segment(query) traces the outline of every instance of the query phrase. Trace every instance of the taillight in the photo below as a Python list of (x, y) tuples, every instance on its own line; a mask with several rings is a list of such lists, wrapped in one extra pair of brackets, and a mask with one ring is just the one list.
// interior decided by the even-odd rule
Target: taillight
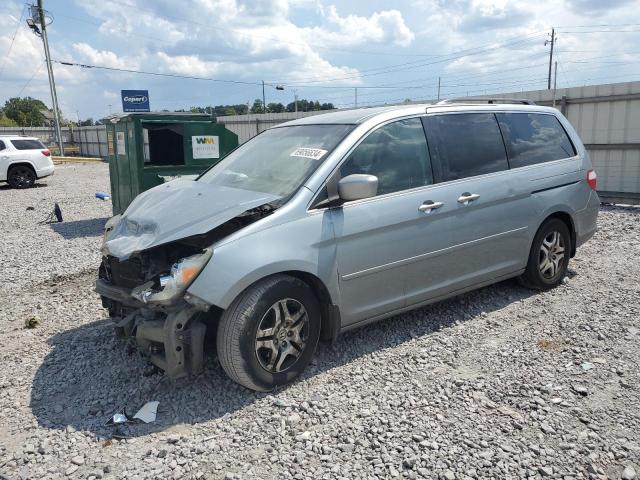
[(597, 176), (595, 171), (593, 170), (589, 170), (587, 174), (587, 182), (589, 185), (591, 189), (595, 191), (597, 187)]
[(42, 150), (41, 152), (44, 156), (49, 157), (51, 154), (49, 150)]

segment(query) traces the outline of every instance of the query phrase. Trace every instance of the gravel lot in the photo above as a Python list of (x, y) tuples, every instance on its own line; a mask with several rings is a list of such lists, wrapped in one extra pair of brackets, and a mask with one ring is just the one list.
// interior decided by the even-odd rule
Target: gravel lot
[[(116, 338), (93, 289), (102, 224), (110, 214), (110, 204), (94, 198), (95, 191), (108, 191), (108, 168), (103, 164), (58, 167), (55, 175), (29, 191), (0, 190), (0, 478), (297, 478), (422, 478), (445, 479), (490, 478), (635, 478), (640, 467), (640, 209), (603, 207), (599, 220), (600, 232), (573, 258), (567, 283), (548, 293), (534, 293), (508, 281), (344, 335), (333, 345), (320, 345), (316, 360), (298, 383), (271, 394), (256, 394), (231, 383), (211, 358), (203, 375), (173, 384), (149, 367), (133, 346)], [(133, 424), (118, 428), (104, 424), (113, 413), (124, 410), (131, 415), (150, 399), (160, 401), (156, 423), (145, 425)], [(38, 225), (53, 207), (59, 201), (66, 223), (58, 225)], [(24, 328), (28, 320), (38, 322), (34, 329)]]

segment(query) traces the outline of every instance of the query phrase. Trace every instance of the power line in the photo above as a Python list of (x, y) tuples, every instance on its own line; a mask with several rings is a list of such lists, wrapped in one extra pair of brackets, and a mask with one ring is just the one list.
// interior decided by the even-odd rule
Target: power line
[(115, 71), (156, 76), (187, 79), (226, 83), (250, 85), (261, 85), (261, 82), (254, 82), (235, 80), (219, 79), (215, 78), (195, 76), (146, 71), (122, 68), (102, 66), (67, 61), (53, 60), (56, 63), (67, 66), (75, 66), (88, 69), (97, 69)]
[(22, 21), (26, 7), (26, 5), (24, 5), (21, 12), (15, 31), (11, 39), (8, 51), (7, 52), (2, 61), (2, 65), (0, 65), (0, 76), (2, 75), (6, 62), (11, 53), (14, 42), (18, 32), (22, 24)]
[[(74, 66), (89, 69), (97, 69), (115, 71), (138, 74), (175, 78), (207, 81), (216, 82), (236, 84), (261, 86), (263, 82), (253, 81), (246, 81), (197, 76), (146, 71), (122, 68), (102, 66), (68, 61), (52, 60), (53, 62), (67, 66)], [(311, 85), (310, 88), (349, 89), (353, 87), (331, 86), (323, 86)], [(376, 86), (358, 86), (358, 88), (371, 89), (379, 89), (392, 88), (394, 87)], [(273, 86), (277, 84), (269, 82), (264, 85)], [(305, 87), (304, 84), (299, 87)]]
[(594, 30), (572, 31), (559, 31), (559, 33), (572, 34), (576, 34), (599, 33), (629, 33), (640, 32), (640, 29), (614, 30), (609, 29), (607, 30)]
[(45, 63), (44, 58), (36, 70), (35, 70), (31, 76), (27, 81), (22, 87), (19, 92), (16, 96), (17, 96), (18, 98), (31, 82), (36, 75), (40, 72), (42, 68)]
[[(540, 37), (542, 32), (534, 32), (527, 35), (522, 39), (517, 41), (492, 44), (486, 48), (477, 47), (459, 51), (460, 54), (452, 54), (445, 58), (440, 60), (427, 62), (419, 61), (408, 62), (365, 70), (362, 70), (355, 74), (339, 77), (290, 81), (283, 81), (277, 82), (291, 85), (295, 85), (299, 83), (314, 83), (336, 81), (377, 75), (410, 69), (450, 62), (462, 58), (483, 53), (505, 47), (519, 44), (536, 39), (535, 36)], [(367, 73), (363, 74), (363, 72), (375, 72), (376, 73)], [(400, 69), (397, 67), (407, 67)]]
[[(284, 40), (278, 36), (259, 35), (243, 31), (237, 28), (225, 27), (220, 25), (216, 25), (216, 30), (221, 30), (234, 32), (238, 35), (253, 38), (270, 41), (276, 41), (292, 45), (307, 47), (312, 46), (318, 49), (327, 50), (336, 52), (353, 53), (380, 56), (406, 56), (427, 57), (434, 56), (430, 54), (403, 54), (394, 52), (365, 51), (358, 49), (347, 49), (331, 47), (322, 45), (304, 42), (295, 42)], [(210, 30), (211, 25), (183, 17), (172, 16), (164, 14), (165, 18), (200, 26)], [(108, 0), (112, 3), (140, 11), (142, 10), (137, 6), (128, 3), (116, 0)]]

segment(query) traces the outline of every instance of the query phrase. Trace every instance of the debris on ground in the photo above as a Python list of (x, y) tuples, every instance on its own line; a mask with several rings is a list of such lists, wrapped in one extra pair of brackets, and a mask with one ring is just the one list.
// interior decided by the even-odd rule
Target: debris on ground
[[(162, 382), (163, 374), (145, 376), (150, 364), (138, 353), (128, 356), (125, 342), (117, 338), (94, 290), (102, 235), (84, 236), (82, 222), (111, 217), (110, 202), (85, 201), (97, 191), (109, 192), (108, 164), (62, 166), (37, 189), (0, 189), (0, 344), (2, 348), (0, 386), (0, 471), (8, 478), (67, 478), (106, 478), (131, 479), (178, 478), (353, 479), (380, 478), (412, 479), (553, 478), (637, 480), (640, 462), (640, 331), (640, 254), (640, 209), (602, 207), (594, 239), (579, 248), (571, 263), (571, 281), (547, 292), (533, 292), (510, 280), (343, 334), (332, 344), (320, 343), (313, 363), (295, 384), (267, 394), (248, 391), (229, 380), (212, 357), (207, 357), (204, 373), (194, 378)], [(27, 205), (52, 205), (55, 200), (65, 207), (65, 235), (41, 227), (24, 212)], [(105, 425), (107, 417), (129, 405), (138, 408), (150, 400), (161, 402), (155, 422)], [(44, 319), (35, 331), (21, 329), (23, 319), (36, 314)], [(595, 366), (585, 374), (580, 365), (586, 361)], [(71, 462), (78, 455), (85, 460), (81, 466)]]
[(159, 403), (158, 401), (149, 401), (134, 415), (133, 419), (138, 419), (145, 423), (150, 423), (156, 421), (157, 410)]
[(29, 329), (33, 329), (40, 325), (41, 321), (40, 317), (36, 315), (34, 315), (25, 319), (25, 328)]

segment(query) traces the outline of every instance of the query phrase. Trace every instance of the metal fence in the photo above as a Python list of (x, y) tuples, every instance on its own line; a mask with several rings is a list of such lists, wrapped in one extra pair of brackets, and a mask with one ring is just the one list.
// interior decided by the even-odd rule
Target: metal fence
[(265, 130), (277, 124), (296, 119), (320, 114), (327, 113), (327, 111), (313, 111), (311, 112), (292, 112), (278, 113), (256, 114), (244, 115), (224, 116), (218, 117), (218, 122), (223, 124), (230, 130), (238, 135), (240, 145)]
[[(640, 204), (640, 82), (621, 83), (578, 87), (559, 89), (555, 92), (556, 106), (568, 119), (577, 131), (586, 147), (598, 176), (598, 192), (603, 200), (621, 203)], [(550, 90), (520, 92), (500, 95), (506, 97), (515, 97), (529, 99), (540, 105), (553, 105), (554, 92)]]
[[(55, 131), (53, 127), (0, 127), (0, 135), (24, 135), (38, 138), (46, 145), (54, 145), (55, 141)], [(62, 129), (62, 135), (64, 143), (71, 143), (72, 139), (71, 131), (67, 126)]]
[(74, 139), (79, 147), (79, 155), (89, 157), (101, 157), (106, 159), (108, 155), (107, 136), (106, 128), (101, 125), (97, 126), (81, 127), (74, 130)]
[[(555, 93), (556, 105), (576, 128), (586, 146), (598, 175), (598, 190), (604, 201), (640, 204), (640, 82), (620, 83), (558, 89)], [(238, 135), (241, 144), (259, 133), (277, 124), (298, 118), (325, 113), (326, 111), (240, 115), (218, 117), (218, 121)], [(63, 130), (64, 141), (79, 146), (76, 150), (80, 155), (107, 157), (106, 133), (104, 125)], [(542, 105), (553, 105), (554, 92), (550, 90), (539, 90), (491, 95), (496, 96), (526, 98)], [(44, 127), (26, 128), (0, 128), (0, 134), (21, 134), (37, 136), (48, 145), (53, 145), (53, 129)]]

